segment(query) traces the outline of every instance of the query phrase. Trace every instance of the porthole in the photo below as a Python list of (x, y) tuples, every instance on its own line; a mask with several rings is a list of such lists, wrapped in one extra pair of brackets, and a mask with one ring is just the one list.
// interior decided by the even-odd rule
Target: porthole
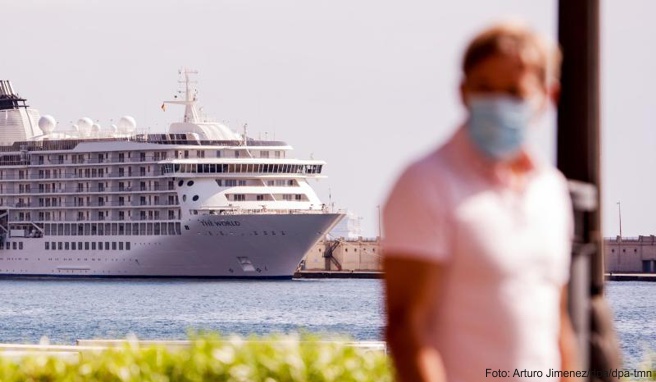
[(184, 180), (180, 180), (178, 183), (179, 188), (180, 187), (184, 185)]
[(197, 201), (199, 198), (199, 196), (198, 195), (194, 195), (192, 199), (193, 201)]
[(186, 202), (187, 197), (185, 196), (187, 195), (183, 195), (182, 199), (184, 203), (185, 202)]
[(187, 186), (193, 186), (194, 182), (195, 181), (191, 180), (187, 182)]

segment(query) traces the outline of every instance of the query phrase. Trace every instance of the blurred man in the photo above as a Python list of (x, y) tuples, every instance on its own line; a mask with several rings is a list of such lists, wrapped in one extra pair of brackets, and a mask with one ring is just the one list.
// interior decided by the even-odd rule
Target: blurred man
[(494, 26), (477, 35), (467, 47), (462, 64), (461, 100), (467, 110), (466, 121), (445, 144), (407, 167), (391, 191), (384, 210), (384, 262), (388, 326), (386, 334), (400, 381), (406, 382), (435, 381), (478, 382), (487, 380), (520, 381), (555, 380), (553, 370), (575, 370), (575, 339), (568, 316), (565, 287), (569, 277), (570, 243), (572, 228), (571, 208), (565, 178), (551, 165), (538, 162), (527, 150), (526, 139), (530, 126), (557, 96), (559, 53), (531, 30), (521, 25), (507, 23)]

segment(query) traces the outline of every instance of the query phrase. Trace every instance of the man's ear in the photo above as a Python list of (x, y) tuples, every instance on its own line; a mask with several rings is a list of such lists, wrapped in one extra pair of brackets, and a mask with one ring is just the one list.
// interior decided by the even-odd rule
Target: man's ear
[(554, 84), (549, 85), (548, 92), (548, 96), (555, 106), (557, 106), (559, 101), (561, 92), (561, 88), (560, 83), (556, 82), (552, 83)]

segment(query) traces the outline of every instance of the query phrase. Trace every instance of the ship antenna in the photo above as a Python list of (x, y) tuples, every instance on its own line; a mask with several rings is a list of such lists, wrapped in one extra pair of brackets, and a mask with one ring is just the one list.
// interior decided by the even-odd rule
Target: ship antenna
[(184, 100), (178, 100), (178, 99), (171, 101), (164, 101), (165, 104), (181, 104), (185, 105), (184, 122), (191, 123), (196, 123), (200, 122), (199, 113), (196, 107), (197, 97), (196, 98), (197, 90), (190, 85), (197, 82), (190, 79), (190, 74), (198, 74), (198, 71), (184, 68), (179, 70), (179, 74), (184, 75), (184, 79), (179, 81), (180, 83), (184, 84), (184, 94), (185, 92)]
[(246, 122), (243, 126), (243, 143), (245, 147), (247, 144), (247, 124)]

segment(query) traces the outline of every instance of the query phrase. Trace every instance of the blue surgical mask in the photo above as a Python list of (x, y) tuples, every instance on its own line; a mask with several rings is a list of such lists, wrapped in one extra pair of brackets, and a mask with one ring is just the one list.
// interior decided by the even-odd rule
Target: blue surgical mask
[(486, 155), (496, 160), (511, 160), (519, 154), (526, 139), (527, 131), (535, 110), (532, 102), (520, 98), (507, 95), (476, 95), (468, 98), (469, 119), (468, 124), (468, 132), (474, 144)]

